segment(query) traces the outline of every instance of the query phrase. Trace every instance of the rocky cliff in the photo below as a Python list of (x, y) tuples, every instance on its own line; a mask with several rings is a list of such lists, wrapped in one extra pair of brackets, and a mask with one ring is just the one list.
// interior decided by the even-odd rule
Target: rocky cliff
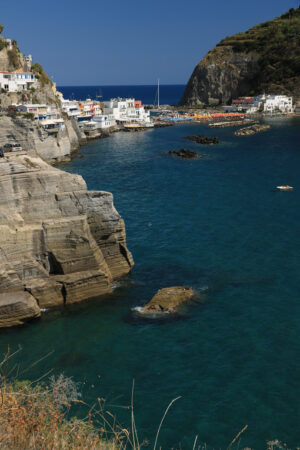
[(9, 326), (19, 324), (31, 317), (39, 317), (41, 309), (55, 307), (81, 301), (88, 298), (111, 293), (111, 281), (129, 272), (133, 264), (131, 253), (127, 250), (124, 222), (114, 208), (112, 194), (101, 191), (87, 191), (86, 185), (81, 176), (69, 174), (52, 167), (39, 158), (25, 154), (11, 154), (0, 160), (0, 326)]
[(69, 160), (73, 152), (77, 150), (80, 144), (86, 143), (86, 138), (78, 127), (78, 123), (74, 120), (65, 119), (65, 124), (64, 128), (59, 130), (57, 135), (49, 134), (38, 121), (31, 120), (24, 115), (11, 114), (13, 115), (0, 115), (0, 146), (7, 142), (16, 141), (32, 156), (39, 155), (44, 159), (51, 162), (56, 162)]
[[(83, 132), (79, 129), (78, 124), (75, 120), (70, 120), (65, 116), (63, 129), (59, 130), (58, 134), (49, 133), (36, 121), (30, 120), (26, 114), (8, 114), (4, 112), (0, 116), (0, 147), (8, 142), (16, 141), (20, 143), (24, 149), (28, 150), (32, 154), (37, 154), (51, 162), (64, 161), (70, 159), (71, 155), (80, 145), (86, 143), (86, 137)], [(17, 92), (7, 92), (4, 90), (0, 90), (0, 106), (5, 110), (9, 105), (23, 103), (44, 104), (54, 106), (60, 114), (62, 114), (60, 97), (55, 86), (39, 63), (32, 64), (30, 58), (24, 56), (15, 41), (9, 44), (5, 38), (0, 35), (0, 71), (9, 72), (22, 71), (24, 72), (29, 71), (33, 73), (37, 80), (35, 87)], [(0, 24), (0, 33), (3, 27)]]
[(255, 95), (263, 93), (278, 93), (292, 95), (297, 101), (300, 95), (300, 7), (296, 10), (292, 9), (287, 13), (271, 21), (255, 26), (247, 31), (224, 39), (201, 60), (194, 70), (180, 102), (181, 105), (219, 104), (226, 103), (239, 96), (250, 95)]

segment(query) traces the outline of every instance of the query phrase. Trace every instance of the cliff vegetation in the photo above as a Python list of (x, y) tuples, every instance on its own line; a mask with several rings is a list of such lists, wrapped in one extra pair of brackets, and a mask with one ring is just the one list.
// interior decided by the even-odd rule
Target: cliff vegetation
[(197, 104), (201, 103), (212, 104), (226, 103), (235, 97), (242, 95), (257, 95), (263, 93), (292, 95), (297, 99), (300, 95), (300, 8), (295, 9), (291, 8), (288, 12), (273, 20), (257, 25), (246, 31), (225, 38), (201, 60), (195, 69), (187, 85), (181, 104)]

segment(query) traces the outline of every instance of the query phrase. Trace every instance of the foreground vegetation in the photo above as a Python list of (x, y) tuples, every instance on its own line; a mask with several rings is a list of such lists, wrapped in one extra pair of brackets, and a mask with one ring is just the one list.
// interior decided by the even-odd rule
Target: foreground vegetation
[[(100, 449), (105, 450), (122, 449), (129, 445), (132, 449), (129, 432), (118, 425), (114, 417), (106, 411), (100, 398), (97, 399), (97, 405), (93, 407), (93, 414), (88, 406), (81, 399), (77, 384), (70, 378), (61, 375), (56, 378), (54, 376), (50, 377), (47, 383), (38, 380), (34, 382), (14, 380), (9, 369), (11, 356), (9, 352), (0, 364), (0, 449), (7, 449), (21, 450), (30, 449)], [(73, 403), (80, 403), (88, 409), (85, 419), (79, 419), (70, 416), (70, 408)]]
[[(179, 397), (172, 400), (165, 411), (157, 430), (154, 443), (150, 445), (148, 441), (140, 442), (136, 428), (133, 407), (134, 383), (132, 388), (131, 404), (128, 408), (131, 416), (131, 430), (124, 429), (112, 414), (106, 410), (104, 401), (99, 397), (91, 409), (81, 398), (81, 394), (78, 391), (78, 386), (73, 380), (62, 375), (50, 377), (47, 383), (37, 380), (32, 382), (28, 381), (18, 381), (13, 378), (9, 366), (12, 355), (8, 353), (0, 364), (0, 449), (27, 450), (80, 449), (91, 450), (119, 450), (128, 449), (139, 450), (146, 447), (155, 449), (161, 449), (158, 442), (160, 432), (165, 418), (170, 408)], [(72, 403), (80, 403), (87, 408), (86, 418), (82, 419), (70, 416), (70, 410)], [(249, 427), (246, 425), (234, 438), (230, 444), (222, 447), (228, 449), (241, 449), (241, 436)], [(283, 449), (288, 450), (287, 446), (276, 440), (265, 443), (267, 450)], [(199, 443), (200, 439), (196, 435), (191, 450), (208, 450), (207, 446)], [(182, 449), (180, 444), (178, 449)], [(252, 450), (248, 448), (243, 450)]]

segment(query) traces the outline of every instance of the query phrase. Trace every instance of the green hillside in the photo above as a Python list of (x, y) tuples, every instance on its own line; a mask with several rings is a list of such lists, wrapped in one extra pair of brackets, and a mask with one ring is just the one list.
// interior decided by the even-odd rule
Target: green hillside
[(292, 9), (278, 18), (255, 26), (247, 31), (223, 39), (216, 47), (230, 46), (234, 52), (255, 52), (259, 54), (259, 62), (261, 70), (257, 75), (256, 80), (260, 85), (261, 89), (270, 89), (272, 86), (277, 92), (280, 88), (285, 91), (292, 89), (294, 82), (299, 82), (300, 68), (300, 8)]
[(223, 104), (241, 95), (255, 95), (263, 93), (292, 95), (296, 101), (300, 99), (300, 8), (292, 9), (281, 16), (272, 20), (255, 26), (246, 31), (227, 37), (217, 44), (199, 63), (195, 68), (192, 74), (180, 103), (187, 105), (195, 105), (203, 103), (210, 104)]

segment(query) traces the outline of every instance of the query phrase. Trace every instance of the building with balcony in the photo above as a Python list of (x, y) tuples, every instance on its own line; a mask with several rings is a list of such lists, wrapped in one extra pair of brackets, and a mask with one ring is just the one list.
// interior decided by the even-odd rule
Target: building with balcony
[(103, 102), (103, 113), (110, 116), (114, 118), (117, 123), (135, 122), (140, 123), (151, 123), (150, 116), (150, 112), (146, 112), (143, 106), (141, 101), (137, 101), (132, 98), (125, 99), (117, 98), (107, 101)]
[(17, 71), (15, 72), (0, 72), (0, 88), (8, 92), (17, 92), (29, 89), (37, 84), (37, 80), (34, 75), (30, 72)]

